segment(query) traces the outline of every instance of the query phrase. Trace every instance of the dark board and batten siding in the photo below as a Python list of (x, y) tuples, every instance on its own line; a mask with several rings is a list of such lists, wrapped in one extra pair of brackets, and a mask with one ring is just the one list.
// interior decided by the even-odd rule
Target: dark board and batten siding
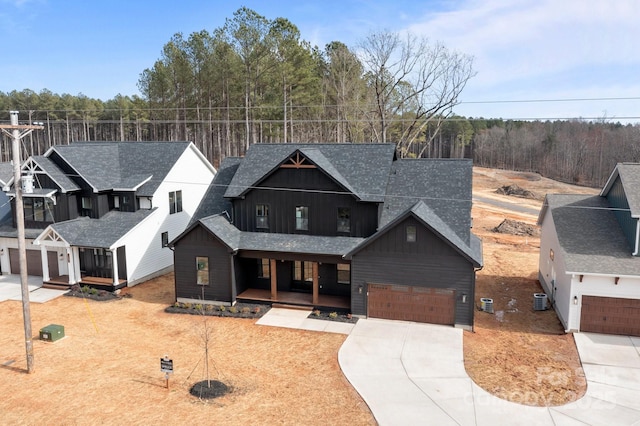
[(617, 220), (622, 228), (623, 232), (631, 247), (635, 247), (636, 227), (637, 219), (632, 218), (629, 209), (629, 205), (622, 182), (618, 175), (607, 196), (607, 199), (612, 207)]
[[(413, 218), (408, 218), (400, 223), (353, 256), (351, 265), (352, 283), (351, 293), (352, 313), (358, 315), (367, 315), (367, 301), (366, 290), (368, 284), (386, 284), (414, 286), (432, 288), (452, 289), (456, 291), (455, 323), (469, 326), (473, 324), (475, 275), (474, 267), (472, 263)], [(406, 229), (409, 225), (417, 227), (416, 243), (406, 243)], [(466, 302), (462, 302), (462, 294), (467, 294)]]
[[(378, 211), (377, 204), (360, 202), (318, 169), (285, 169), (276, 171), (256, 188), (246, 193), (244, 198), (233, 202), (234, 224), (239, 230), (251, 232), (261, 231), (275, 233), (302, 233), (311, 235), (367, 237), (376, 231)], [(349, 208), (351, 212), (351, 233), (337, 233), (337, 215), (339, 206)], [(295, 210), (297, 206), (309, 206), (309, 229), (305, 231), (296, 231), (295, 226)], [(267, 204), (269, 208), (269, 229), (256, 229), (256, 204)]]
[[(232, 259), (227, 247), (200, 226), (196, 226), (177, 242), (174, 253), (174, 264), (176, 292), (176, 298), (202, 299), (204, 289), (204, 299), (223, 302), (233, 303), (232, 284)], [(197, 256), (204, 256), (209, 258), (209, 285), (197, 285), (196, 259)]]

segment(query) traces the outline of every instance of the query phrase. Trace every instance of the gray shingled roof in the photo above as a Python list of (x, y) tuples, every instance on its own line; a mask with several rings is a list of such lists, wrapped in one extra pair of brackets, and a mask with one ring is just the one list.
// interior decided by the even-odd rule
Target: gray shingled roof
[(232, 210), (232, 206), (230, 200), (223, 198), (227, 188), (238, 168), (242, 159), (237, 157), (226, 157), (221, 163), (214, 179), (202, 199), (200, 204), (194, 213), (190, 223), (193, 223), (200, 219), (213, 215), (221, 214), (226, 211), (229, 215)]
[(560, 246), (563, 251), (567, 273), (584, 274), (595, 274), (640, 276), (640, 257), (631, 256), (632, 250), (606, 198), (601, 196), (550, 194), (546, 196), (545, 207), (541, 213), (540, 223), (544, 219), (544, 215), (551, 214)]
[(299, 253), (319, 255), (330, 255), (343, 256), (365, 240), (361, 238), (316, 236), (293, 234), (241, 232), (227, 220), (222, 214), (205, 218), (199, 221), (204, 227), (226, 244), (230, 250), (252, 250), (268, 252), (291, 253)]
[(13, 176), (13, 167), (12, 163), (8, 162), (2, 162), (4, 163), (0, 163), (0, 187), (4, 187), (5, 186), (12, 180)]
[(423, 201), (467, 246), (470, 241), (470, 215), (472, 199), (472, 161), (465, 159), (402, 159), (394, 162), (388, 181), (387, 194), (385, 198), (379, 226), (382, 227), (408, 210), (419, 201)]
[(625, 193), (630, 209), (632, 217), (640, 217), (640, 163), (622, 163), (617, 166), (623, 187), (625, 188)]
[(83, 217), (50, 225), (50, 227), (72, 246), (102, 248), (109, 248), (137, 225), (153, 213), (156, 209), (150, 210), (139, 210), (136, 212), (127, 212), (111, 211), (99, 219), (94, 219)]
[(360, 200), (378, 202), (383, 200), (387, 178), (391, 164), (395, 156), (395, 144), (253, 144), (247, 153), (224, 196), (231, 198), (239, 197), (252, 187), (258, 184), (293, 154), (298, 150), (339, 184), (352, 193)]
[(449, 242), (454, 248), (476, 264), (476, 268), (483, 266), (483, 258), (481, 240), (476, 236), (471, 234), (471, 243), (469, 244), (461, 239), (434, 211), (422, 201), (419, 201), (412, 206), (400, 215), (396, 217), (354, 249), (346, 256), (352, 256), (391, 229), (392, 229), (400, 222), (410, 215), (416, 218), (442, 238), (444, 240)]
[[(59, 186), (62, 193), (78, 190), (81, 188), (70, 178), (50, 159), (44, 156), (34, 156), (30, 159), (41, 169)], [(36, 187), (40, 186), (38, 182), (34, 182)], [(37, 175), (35, 175), (35, 179), (37, 179)]]
[(48, 154), (55, 152), (77, 171), (80, 176), (84, 179), (97, 191), (116, 189), (134, 189), (141, 185), (137, 190), (138, 194), (142, 196), (152, 196), (160, 184), (179, 158), (189, 146), (191, 142), (75, 142), (69, 145), (55, 145)]

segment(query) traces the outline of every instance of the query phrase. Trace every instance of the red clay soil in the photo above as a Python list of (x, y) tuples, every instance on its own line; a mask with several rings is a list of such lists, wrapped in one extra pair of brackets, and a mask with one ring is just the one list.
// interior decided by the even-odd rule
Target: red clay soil
[[(81, 425), (162, 424), (336, 424), (367, 425), (376, 424), (368, 408), (341, 373), (336, 357), (345, 335), (257, 326), (254, 319), (205, 317), (211, 334), (204, 333), (204, 317), (166, 313), (164, 309), (174, 301), (172, 273), (123, 291), (130, 297), (108, 302), (91, 301), (64, 296), (44, 304), (31, 303), (35, 372), (27, 375), (21, 302), (11, 301), (0, 302), (0, 411), (3, 424)], [(554, 311), (532, 311), (532, 294), (542, 290), (536, 280), (539, 240), (535, 237), (493, 233), (492, 229), (507, 218), (535, 225), (535, 216), (516, 215), (479, 203), (473, 208), (474, 232), (484, 239), (484, 269), (478, 273), (476, 298), (493, 297), (495, 314), (477, 312), (474, 332), (464, 332), (465, 365), (470, 376), (483, 388), (506, 399), (538, 405), (567, 403), (583, 394), (585, 386), (572, 335), (565, 335)], [(486, 197), (507, 198), (494, 192), (498, 187), (514, 183), (535, 193), (574, 189), (526, 174), (477, 169), (474, 175), (474, 190)], [(188, 394), (192, 385), (207, 378), (220, 381), (232, 388), (228, 394), (208, 401)], [(38, 329), (50, 324), (64, 325), (66, 337), (52, 344), (38, 339)], [(174, 360), (174, 374), (170, 377), (168, 389), (158, 360), (166, 354)], [(209, 335), (209, 375), (205, 374), (204, 335)], [(540, 207), (540, 200), (517, 199), (518, 203)]]

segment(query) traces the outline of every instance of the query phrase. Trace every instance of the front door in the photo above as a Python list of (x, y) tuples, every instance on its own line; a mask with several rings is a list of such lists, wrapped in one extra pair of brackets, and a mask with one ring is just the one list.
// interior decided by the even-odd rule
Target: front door
[(293, 277), (291, 285), (291, 291), (296, 291), (310, 293), (313, 291), (313, 267), (312, 262), (298, 261), (293, 261)]

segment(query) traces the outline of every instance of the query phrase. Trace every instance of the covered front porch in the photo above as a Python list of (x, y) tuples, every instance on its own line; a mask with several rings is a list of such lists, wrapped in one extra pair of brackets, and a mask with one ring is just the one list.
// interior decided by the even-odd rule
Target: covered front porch
[(238, 302), (264, 302), (318, 308), (333, 308), (343, 310), (350, 310), (350, 297), (319, 294), (315, 303), (311, 294), (305, 293), (286, 291), (278, 291), (275, 298), (272, 298), (271, 290), (253, 289), (248, 289), (237, 296)]
[[(118, 279), (116, 283), (112, 278), (105, 278), (85, 275), (81, 277), (77, 284), (81, 286), (88, 286), (100, 290), (104, 290), (112, 292), (127, 286), (127, 281), (123, 279)], [(51, 277), (47, 280), (43, 280), (43, 287), (57, 289), (68, 289), (74, 284), (70, 282), (68, 275), (58, 275), (60, 276)]]
[(241, 271), (236, 277), (237, 291), (236, 300), (243, 302), (265, 302), (275, 304), (300, 306), (347, 311), (351, 310), (350, 281), (350, 265), (337, 256), (314, 256), (297, 253), (251, 253), (243, 252), (236, 260), (236, 272)]

